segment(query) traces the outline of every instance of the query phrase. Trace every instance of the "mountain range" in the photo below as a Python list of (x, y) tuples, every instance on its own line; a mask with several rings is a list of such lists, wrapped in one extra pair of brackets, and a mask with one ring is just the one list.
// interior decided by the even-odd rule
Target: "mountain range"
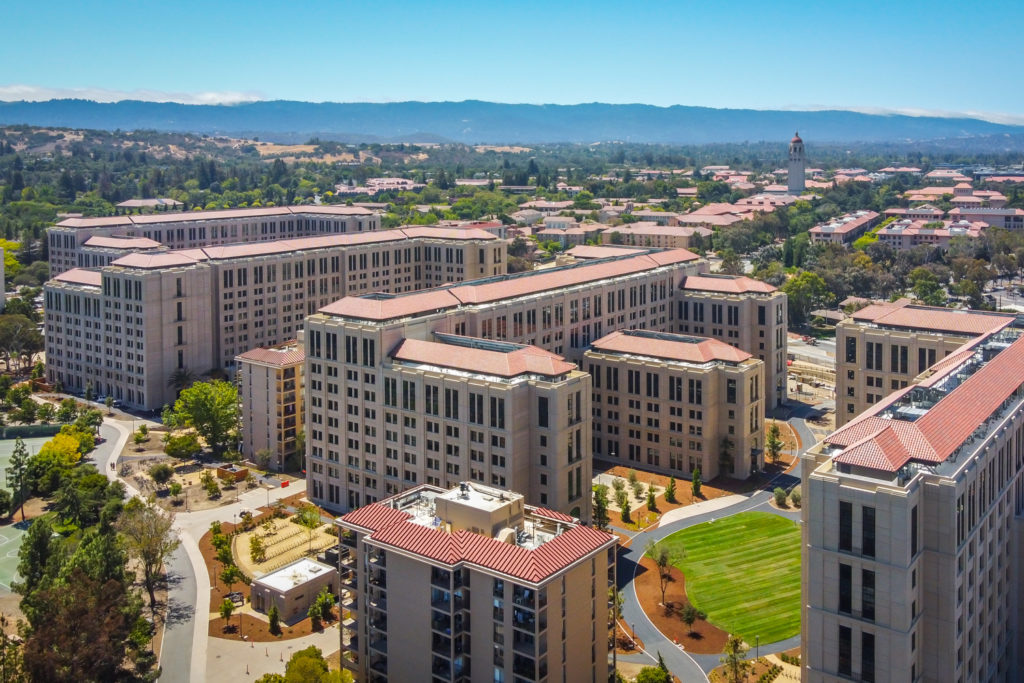
[(552, 105), (508, 104), (478, 101), (446, 102), (320, 103), (276, 100), (229, 105), (192, 105), (168, 102), (122, 101), (107, 104), (86, 100), (65, 99), (36, 102), (0, 102), (0, 123), (110, 130), (151, 130), (198, 133), (294, 142), (314, 137), (350, 142), (457, 142), (470, 144), (535, 143), (589, 143), (611, 141), (642, 143), (696, 144), (788, 140), (798, 129), (806, 139), (821, 143), (876, 142), (907, 142), (1005, 136), (1019, 139), (1024, 133), (1024, 126), (1000, 124), (977, 119), (861, 113), (842, 110), (802, 111), (727, 109), (687, 106), (660, 107), (640, 104), (602, 104)]

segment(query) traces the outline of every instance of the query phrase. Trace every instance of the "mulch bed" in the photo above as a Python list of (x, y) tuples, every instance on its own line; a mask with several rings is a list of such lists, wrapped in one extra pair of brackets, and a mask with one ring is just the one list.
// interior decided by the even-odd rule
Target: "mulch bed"
[(657, 566), (650, 558), (644, 557), (635, 575), (634, 586), (640, 603), (645, 612), (657, 628), (668, 638), (683, 645), (688, 652), (700, 654), (713, 654), (722, 652), (727, 641), (728, 634), (705, 620), (694, 621), (692, 634), (679, 615), (683, 607), (687, 604), (684, 575), (676, 567), (671, 567), (672, 580), (669, 584), (666, 593), (666, 601), (668, 605), (668, 615), (665, 607), (660, 604), (661, 597), (660, 584)]
[[(209, 622), (208, 634), (212, 637), (234, 640), (244, 640), (252, 642), (274, 642), (307, 636), (314, 633), (311, 619), (307, 618), (291, 626), (281, 623), (281, 636), (276, 636), (270, 633), (268, 622), (260, 619), (251, 614), (232, 615), (229, 626), (226, 631), (225, 620), (219, 616)], [(323, 622), (320, 632), (337, 624), (338, 611), (336, 607), (333, 612), (335, 618), (328, 622)], [(239, 632), (239, 622), (241, 618), (241, 629)]]

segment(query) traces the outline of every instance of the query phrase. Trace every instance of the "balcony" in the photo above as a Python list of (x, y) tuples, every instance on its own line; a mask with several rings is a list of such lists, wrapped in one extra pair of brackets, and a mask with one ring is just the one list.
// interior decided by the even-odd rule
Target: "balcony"
[(375, 596), (371, 595), (367, 602), (368, 607), (373, 610), (386, 612), (387, 608), (387, 601), (385, 597), (381, 596)]
[(382, 635), (375, 640), (371, 640), (370, 645), (370, 650), (386, 655), (388, 646), (387, 641), (387, 637)]
[(371, 672), (387, 676), (387, 662), (386, 658), (379, 657), (375, 657), (370, 660), (369, 668)]
[(451, 656), (451, 638), (446, 636), (440, 635), (435, 632), (432, 636), (432, 653), (439, 656), (450, 658)]

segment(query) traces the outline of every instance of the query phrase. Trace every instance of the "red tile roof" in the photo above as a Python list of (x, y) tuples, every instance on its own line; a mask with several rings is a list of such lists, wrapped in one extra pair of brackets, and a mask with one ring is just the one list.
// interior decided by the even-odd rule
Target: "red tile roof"
[(94, 270), (88, 270), (80, 268), (73, 268), (62, 273), (53, 278), (54, 280), (73, 284), (80, 284), (99, 287), (102, 283), (102, 272)]
[[(889, 397), (865, 418), (857, 420), (827, 438), (827, 442), (838, 445), (850, 445), (835, 458), (836, 462), (894, 472), (910, 459), (931, 463), (943, 462), (987, 419), (995, 413), (1003, 402), (1024, 383), (1024, 336), (1022, 336), (943, 397), (923, 415), (914, 422), (878, 417), (899, 398), (915, 387), (910, 387)], [(850, 438), (861, 437), (851, 444)]]
[(559, 376), (577, 369), (575, 365), (564, 360), (561, 356), (534, 346), (525, 346), (508, 352), (405, 338), (390, 354), (393, 359), (421, 363), (504, 377), (514, 377), (524, 374), (537, 374), (545, 376)]
[[(462, 563), (477, 566), (507, 575), (513, 578), (537, 584), (604, 547), (615, 543), (615, 537), (587, 526), (574, 526), (532, 550), (464, 530), (449, 533), (443, 530), (410, 522), (408, 513), (395, 510), (382, 503), (373, 503), (341, 517), (342, 523), (370, 530), (370, 539), (377, 544), (403, 550), (433, 561), (452, 566)], [(545, 510), (541, 516), (549, 517), (552, 511)], [(572, 518), (560, 520), (570, 522)]]
[(59, 227), (83, 228), (113, 226), (119, 225), (172, 223), (186, 221), (228, 220), (234, 219), (311, 214), (345, 216), (370, 216), (374, 213), (367, 209), (347, 206), (329, 205), (327, 206), (296, 206), (253, 208), (184, 212), (165, 212), (149, 214), (92, 218), (70, 218), (55, 224)]
[(143, 237), (114, 237), (92, 236), (84, 242), (84, 246), (89, 247), (93, 247), (123, 249), (141, 249), (154, 248), (162, 246), (159, 242)]
[(566, 251), (566, 254), (581, 259), (595, 259), (636, 254), (638, 248), (634, 247), (610, 246), (578, 245)]
[(393, 319), (465, 305), (478, 305), (646, 271), (657, 267), (695, 260), (700, 257), (684, 248), (652, 252), (606, 261), (584, 262), (572, 267), (532, 271), (522, 274), (491, 279), (471, 281), (446, 287), (399, 295), (373, 295), (365, 297), (345, 297), (320, 309), (322, 313), (347, 317), (375, 320)]
[(959, 334), (979, 335), (1000, 329), (1011, 323), (1015, 319), (1010, 316), (978, 312), (908, 305), (896, 303), (874, 304), (852, 313), (853, 320), (873, 323), (878, 325)]
[(240, 354), (237, 358), (243, 360), (261, 363), (276, 366), (285, 366), (303, 362), (305, 357), (303, 348), (295, 345), (295, 341), (283, 348), (255, 348)]
[(692, 363), (704, 363), (716, 360), (732, 362), (741, 362), (753, 357), (748, 353), (715, 339), (662, 333), (650, 334), (625, 330), (619, 330), (611, 333), (593, 342), (592, 348), (599, 351), (626, 353)]
[(777, 291), (777, 288), (767, 283), (744, 276), (706, 275), (691, 275), (684, 278), (681, 286), (683, 290), (700, 291), (707, 291), (727, 293), (771, 293)]

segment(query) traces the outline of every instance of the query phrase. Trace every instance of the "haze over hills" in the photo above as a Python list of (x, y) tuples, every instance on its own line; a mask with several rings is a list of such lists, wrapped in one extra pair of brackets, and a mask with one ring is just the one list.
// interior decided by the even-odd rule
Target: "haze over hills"
[(729, 109), (683, 106), (661, 107), (638, 104), (529, 105), (482, 102), (315, 103), (292, 101), (263, 101), (232, 105), (191, 105), (169, 102), (123, 101), (105, 104), (86, 100), (51, 100), (39, 102), (0, 102), (0, 123), (120, 130), (144, 129), (294, 140), (315, 135), (328, 139), (361, 142), (378, 141), (492, 143), (532, 143), (620, 141), (647, 143), (700, 144), (789, 139), (794, 130), (806, 131), (810, 138), (820, 142), (902, 142), (1024, 134), (1024, 126), (1005, 125), (972, 118), (870, 114), (839, 110), (801, 111)]

